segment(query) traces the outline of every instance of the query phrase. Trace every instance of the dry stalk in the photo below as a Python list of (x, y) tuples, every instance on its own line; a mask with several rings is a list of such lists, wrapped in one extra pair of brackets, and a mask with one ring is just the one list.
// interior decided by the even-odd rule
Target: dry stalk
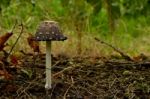
[[(24, 30), (23, 25), (21, 22), (21, 26), (20, 24), (21, 28), (21, 30), (19, 35), (12, 47), (7, 56), (6, 59), (8, 58), (16, 45), (23, 32), (23, 28)], [(16, 24), (14, 27), (15, 29)], [(13, 31), (13, 30), (12, 29), (12, 31)]]
[(62, 70), (54, 74), (53, 73), (53, 77), (59, 76), (60, 75), (65, 72), (75, 68), (80, 66), (72, 65), (74, 66), (72, 66), (65, 68)]
[(70, 89), (74, 84), (74, 80), (72, 76), (71, 77), (71, 84), (67, 89), (63, 97), (63, 99), (66, 99), (67, 94)]
[(105, 42), (97, 38), (95, 38), (95, 40), (110, 47), (115, 51), (119, 53), (123, 58), (129, 61), (133, 61), (133, 59), (125, 53), (119, 49), (113, 46), (112, 45)]

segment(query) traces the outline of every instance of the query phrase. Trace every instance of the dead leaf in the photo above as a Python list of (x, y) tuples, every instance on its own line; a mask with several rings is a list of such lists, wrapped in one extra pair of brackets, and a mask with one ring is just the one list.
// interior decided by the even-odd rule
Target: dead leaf
[(10, 38), (8, 37), (11, 37), (13, 33), (7, 33), (4, 35), (0, 36), (0, 51), (2, 51), (6, 45), (5, 46), (5, 42)]
[(10, 58), (10, 62), (14, 65), (18, 65), (18, 59), (19, 61), (18, 57), (14, 56), (16, 55), (11, 55)]
[(39, 46), (39, 42), (34, 40), (34, 38), (32, 34), (29, 34), (29, 37), (27, 39), (29, 45), (33, 50), (34, 52), (38, 52), (39, 54), (40, 51)]
[(13, 76), (10, 74), (5, 70), (0, 70), (0, 78), (7, 80), (9, 80), (13, 79)]
[(132, 57), (134, 58), (132, 59), (136, 62), (142, 61), (147, 59), (148, 58), (145, 54), (141, 53), (140, 55)]
[(84, 96), (84, 99), (91, 99), (87, 96)]

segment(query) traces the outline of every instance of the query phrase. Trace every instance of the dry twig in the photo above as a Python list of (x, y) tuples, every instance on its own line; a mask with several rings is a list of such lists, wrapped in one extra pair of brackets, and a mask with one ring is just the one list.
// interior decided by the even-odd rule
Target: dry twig
[(129, 61), (133, 61), (131, 57), (126, 54), (119, 49), (115, 47), (110, 44), (108, 44), (108, 43), (101, 40), (95, 37), (95, 40), (110, 47), (117, 52), (125, 59)]
[(54, 74), (53, 73), (53, 77), (55, 77), (65, 72), (75, 68), (79, 66), (73, 66), (75, 65), (65, 68), (62, 70)]
[[(8, 57), (7, 55), (6, 60), (10, 55), (17, 43), (23, 32), (23, 24), (21, 23), (20, 27), (21, 25), (21, 30), (19, 35), (16, 41), (13, 45), (9, 53), (8, 52)], [(15, 27), (15, 26), (14, 25), (14, 27)], [(13, 31), (13, 30), (12, 29), (12, 31)]]
[(66, 91), (63, 97), (63, 99), (68, 99), (66, 97), (69, 90), (74, 84), (74, 81), (72, 75), (71, 78), (71, 84)]

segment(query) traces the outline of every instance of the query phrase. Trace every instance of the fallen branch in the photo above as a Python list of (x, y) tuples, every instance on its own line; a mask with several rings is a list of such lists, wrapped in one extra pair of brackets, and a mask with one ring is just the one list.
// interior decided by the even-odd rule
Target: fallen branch
[[(10, 55), (17, 43), (23, 32), (23, 24), (21, 23), (20, 27), (21, 25), (21, 30), (19, 35), (16, 41), (13, 45), (10, 51), (9, 52), (7, 58), (6, 56), (6, 60)], [(14, 27), (12, 31), (14, 30), (15, 26)]]
[(80, 66), (71, 66), (66, 68), (65, 68), (62, 70), (54, 74), (53, 73), (53, 77), (59, 76), (61, 74), (65, 72), (75, 68)]
[(12, 33), (13, 33), (15, 29), (17, 24), (17, 20), (16, 19), (14, 26), (13, 26), (11, 31), (9, 32)]
[(114, 65), (119, 66), (123, 65), (121, 66), (129, 66), (129, 65), (133, 66), (137, 66), (150, 67), (150, 62), (148, 61), (134, 62), (125, 62), (113, 61), (115, 60), (112, 61), (108, 60), (110, 61), (106, 61), (105, 64)]
[(120, 50), (113, 46), (95, 37), (95, 40), (110, 47), (117, 52), (125, 59), (129, 61), (133, 61), (132, 58)]

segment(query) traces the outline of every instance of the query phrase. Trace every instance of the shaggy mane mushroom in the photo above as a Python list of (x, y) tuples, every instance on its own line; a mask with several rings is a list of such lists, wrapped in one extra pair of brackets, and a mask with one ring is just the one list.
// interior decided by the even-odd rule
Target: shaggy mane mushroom
[(52, 65), (51, 58), (51, 45), (52, 41), (63, 41), (67, 39), (67, 37), (65, 37), (62, 33), (62, 32), (59, 27), (57, 23), (58, 22), (52, 21), (45, 21), (41, 22), (41, 23), (37, 29), (36, 33), (35, 34), (35, 40), (40, 41), (46, 41), (46, 81), (45, 88), (47, 89), (51, 89), (52, 86), (51, 85), (52, 80), (50, 79), (52, 78), (51, 75), (51, 63)]

